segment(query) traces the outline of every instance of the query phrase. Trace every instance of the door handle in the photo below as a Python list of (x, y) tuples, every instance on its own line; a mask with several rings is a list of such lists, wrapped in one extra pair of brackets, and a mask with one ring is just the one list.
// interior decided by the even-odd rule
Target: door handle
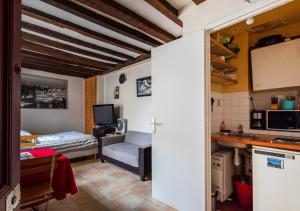
[(152, 133), (155, 134), (157, 130), (157, 126), (162, 126), (162, 123), (156, 122), (155, 116), (154, 118), (153, 116), (151, 123), (150, 123), (152, 126)]

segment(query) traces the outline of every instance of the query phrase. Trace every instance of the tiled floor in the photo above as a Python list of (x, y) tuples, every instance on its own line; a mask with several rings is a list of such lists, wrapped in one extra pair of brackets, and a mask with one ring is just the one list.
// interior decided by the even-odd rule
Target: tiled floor
[[(72, 196), (67, 197), (65, 200), (59, 201), (53, 200), (50, 202), (48, 211), (174, 211), (176, 210), (165, 205), (151, 197), (151, 181), (141, 182), (139, 176), (138, 176), (109, 163), (102, 163), (97, 160), (89, 160), (74, 163), (72, 164), (79, 192)], [(44, 207), (40, 205), (40, 210), (42, 211)], [(26, 209), (26, 211), (31, 211), (31, 209)]]
[(220, 211), (251, 211), (254, 210), (250, 207), (247, 207), (239, 205), (237, 201), (229, 202), (228, 200), (227, 202), (221, 203), (217, 203), (217, 210)]

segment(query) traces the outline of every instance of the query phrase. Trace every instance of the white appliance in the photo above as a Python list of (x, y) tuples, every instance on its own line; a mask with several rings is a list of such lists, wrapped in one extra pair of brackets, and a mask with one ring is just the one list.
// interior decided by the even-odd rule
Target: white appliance
[(212, 189), (218, 191), (218, 195), (217, 199), (221, 201), (222, 202), (226, 200), (233, 192), (232, 176), (234, 175), (233, 156), (233, 152), (228, 150), (222, 150), (216, 152), (212, 154), (212, 160), (211, 164), (212, 174)]
[(252, 152), (253, 154), (253, 210), (256, 211), (299, 211), (300, 209), (300, 152), (261, 147), (254, 147)]

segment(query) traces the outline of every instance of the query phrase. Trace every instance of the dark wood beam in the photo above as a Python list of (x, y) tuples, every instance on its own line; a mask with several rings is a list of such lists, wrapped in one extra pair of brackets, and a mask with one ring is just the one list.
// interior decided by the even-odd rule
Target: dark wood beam
[(127, 60), (125, 63), (116, 65), (115, 67), (108, 69), (110, 70), (103, 71), (103, 74), (105, 74), (118, 70), (131, 65), (135, 64), (144, 60), (150, 59), (152, 57), (149, 55), (142, 55), (140, 56), (135, 59)]
[(22, 61), (31, 61), (31, 62), (36, 64), (47, 65), (53, 67), (64, 68), (68, 70), (73, 70), (71, 71), (82, 73), (80, 72), (85, 72), (90, 74), (95, 75), (102, 73), (104, 71), (101, 71), (84, 67), (71, 65), (72, 64), (65, 63), (49, 60), (47, 60), (41, 57), (34, 57), (24, 54), (22, 54), (21, 57)]
[(113, 20), (93, 11), (83, 7), (69, 0), (41, 0), (44, 2), (58, 8), (67, 12), (75, 15), (86, 20), (94, 23), (108, 29), (123, 35), (154, 47), (161, 45), (162, 44), (158, 41), (137, 30), (134, 29), (126, 26), (118, 22)]
[(74, 61), (82, 64), (96, 66), (94, 67), (109, 68), (114, 66), (116, 66), (111, 64), (98, 61), (83, 57), (70, 53), (65, 52), (60, 50), (49, 47), (35, 43), (24, 40), (22, 40), (22, 47), (20, 48), (30, 51), (37, 52), (41, 54), (44, 54), (49, 55), (55, 57), (61, 58), (68, 61), (72, 62)]
[(21, 65), (21, 67), (24, 68), (32, 69), (42, 71), (58, 74), (71, 76), (78, 77), (83, 77), (85, 78), (93, 76), (89, 74), (79, 73), (64, 69), (54, 68), (50, 66), (34, 64), (35, 63), (23, 62), (22, 60)]
[[(107, 57), (97, 53), (89, 51), (76, 47), (69, 45), (64, 44), (60, 42), (55, 41), (42, 37), (25, 32), (22, 32), (22, 39), (25, 40), (32, 42), (38, 43), (44, 45), (46, 45), (52, 47), (57, 48), (68, 51), (80, 54), (87, 56), (93, 57), (98, 59), (102, 59), (107, 61)], [(120, 63), (124, 62), (124, 61), (113, 58), (112, 58), (108, 60), (115, 63)]]
[(193, 2), (197, 5), (198, 5), (204, 2), (206, 0), (193, 0)]
[[(69, 36), (55, 31), (25, 22), (22, 22), (21, 24), (22, 28), (30, 31), (45, 35), (51, 37), (68, 42), (74, 44), (89, 48), (95, 50), (102, 52), (119, 57), (125, 59), (132, 59), (135, 57), (115, 51), (87, 42), (83, 41), (79, 39), (75, 38)], [(106, 59), (114, 58), (112, 57), (106, 56), (109, 57)]]
[(114, 46), (134, 52), (140, 54), (146, 54), (150, 53), (147, 50), (122, 41), (105, 35), (95, 31), (89, 29), (78, 25), (73, 23), (45, 13), (35, 9), (26, 6), (22, 6), (22, 13), (25, 15), (30, 17), (59, 27), (68, 29), (79, 33), (83, 35)]
[(145, 0), (146, 2), (161, 13), (167, 17), (175, 23), (180, 26), (183, 27), (183, 23), (178, 17), (178, 10), (171, 5), (167, 0)]
[(99, 73), (100, 72), (93, 71), (89, 71), (79, 70), (68, 65), (62, 65), (57, 63), (53, 64), (50, 63), (50, 62), (33, 59), (29, 57), (23, 56), (22, 57), (22, 62), (30, 64), (33, 64), (43, 66), (50, 67), (54, 69), (61, 70), (65, 70), (76, 73), (90, 75), (98, 75)]
[(77, 61), (64, 60), (66, 59), (59, 58), (55, 56), (45, 55), (47, 54), (42, 54), (35, 52), (30, 51), (22, 49), (21, 51), (21, 55), (23, 56), (27, 56), (33, 58), (37, 60), (41, 59), (46, 60), (52, 63), (58, 63), (67, 64), (75, 66), (82, 68), (86, 68), (98, 71), (100, 72), (104, 70), (107, 70), (107, 68), (96, 67), (89, 65), (84, 64), (76, 62)]
[(176, 37), (163, 29), (159, 27), (145, 18), (125, 7), (115, 1), (111, 0), (76, 0), (76, 2), (78, 2), (102, 13), (106, 14), (123, 22), (135, 28), (139, 29), (145, 33), (150, 35), (160, 40), (165, 42), (169, 42), (176, 39)]

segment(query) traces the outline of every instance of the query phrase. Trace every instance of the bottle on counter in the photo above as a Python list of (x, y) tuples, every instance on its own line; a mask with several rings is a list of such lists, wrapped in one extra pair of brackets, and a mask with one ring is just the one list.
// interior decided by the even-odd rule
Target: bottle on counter
[(226, 129), (225, 122), (223, 120), (220, 125), (220, 132), (227, 130)]

